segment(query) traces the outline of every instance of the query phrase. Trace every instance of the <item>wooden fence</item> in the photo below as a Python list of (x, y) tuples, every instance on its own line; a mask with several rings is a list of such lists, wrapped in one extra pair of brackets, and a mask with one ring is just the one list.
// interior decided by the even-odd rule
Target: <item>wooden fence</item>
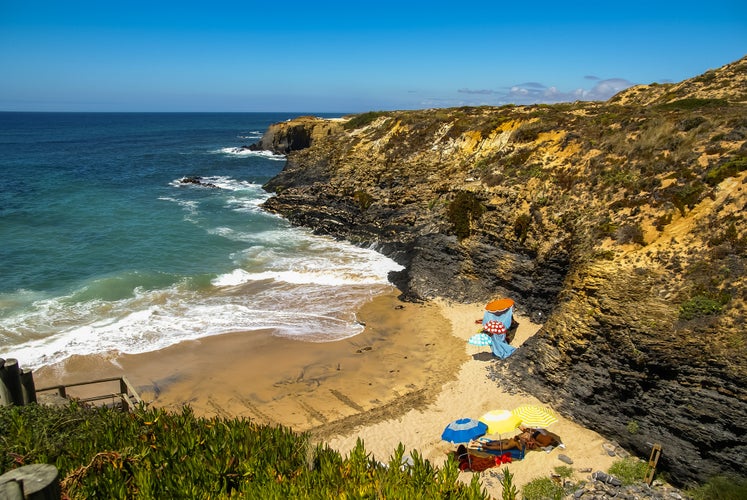
[(138, 393), (124, 376), (107, 378), (69, 384), (56, 385), (39, 389), (35, 388), (32, 371), (28, 369), (20, 369), (16, 359), (0, 359), (0, 406), (16, 405), (21, 406), (37, 402), (37, 397), (51, 392), (61, 398), (67, 399), (74, 398), (82, 403), (118, 408), (125, 411), (131, 411), (139, 405), (142, 401)]

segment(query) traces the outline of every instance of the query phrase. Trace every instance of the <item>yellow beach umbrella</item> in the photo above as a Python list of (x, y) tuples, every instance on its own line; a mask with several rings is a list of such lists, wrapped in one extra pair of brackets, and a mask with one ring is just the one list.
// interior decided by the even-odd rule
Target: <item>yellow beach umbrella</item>
[(548, 407), (537, 405), (522, 405), (510, 411), (512, 414), (521, 420), (522, 424), (527, 427), (534, 428), (545, 428), (554, 423), (558, 420), (554, 411)]
[(479, 418), (480, 421), (488, 425), (487, 434), (500, 434), (510, 432), (514, 430), (522, 423), (520, 418), (516, 416), (507, 410), (494, 410), (486, 413)]

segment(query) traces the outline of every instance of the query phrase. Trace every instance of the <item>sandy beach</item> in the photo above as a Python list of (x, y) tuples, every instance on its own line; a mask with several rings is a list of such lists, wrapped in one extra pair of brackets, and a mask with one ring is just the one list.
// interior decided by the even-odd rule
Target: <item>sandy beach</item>
[[(475, 320), (482, 317), (482, 304), (456, 304), (439, 301), (424, 304), (400, 303), (394, 292), (376, 297), (360, 309), (357, 319), (366, 325), (363, 334), (333, 343), (308, 343), (274, 337), (270, 332), (241, 332), (182, 343), (160, 351), (145, 354), (71, 358), (61, 364), (42, 368), (34, 372), (36, 387), (125, 375), (147, 403), (172, 410), (188, 403), (199, 416), (245, 417), (261, 423), (280, 424), (311, 433), (314, 439), (323, 441), (346, 455), (360, 437), (374, 458), (386, 462), (401, 441), (408, 453), (415, 450), (436, 465), (441, 465), (455, 446), (439, 438), (446, 424), (461, 417), (477, 418), (493, 409), (511, 409), (523, 403), (542, 403), (528, 394), (510, 394), (486, 376), (489, 364), (503, 362), (490, 354), (488, 347), (471, 346), (466, 340), (480, 329)], [(561, 436), (566, 449), (528, 452), (524, 460), (502, 465), (514, 473), (514, 482), (518, 487), (535, 478), (550, 476), (555, 466), (566, 465), (557, 458), (561, 452), (572, 459), (574, 472), (584, 469), (606, 470), (614, 460), (602, 449), (603, 437), (560, 416), (550, 430)], [(499, 467), (480, 473), (485, 487), (492, 496), (500, 498)], [(520, 326), (513, 344), (519, 346), (540, 327), (519, 315)], [(470, 481), (472, 473), (463, 472), (460, 479)], [(576, 472), (580, 479), (589, 473)]]

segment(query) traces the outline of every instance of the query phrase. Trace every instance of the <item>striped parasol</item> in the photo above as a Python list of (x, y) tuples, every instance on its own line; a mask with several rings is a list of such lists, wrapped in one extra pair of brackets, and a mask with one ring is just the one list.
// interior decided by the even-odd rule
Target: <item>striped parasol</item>
[(484, 435), (488, 429), (488, 425), (472, 418), (462, 418), (452, 422), (447, 425), (442, 434), (441, 439), (454, 443), (466, 443), (475, 438)]
[(555, 412), (551, 409), (543, 406), (535, 405), (522, 405), (511, 410), (512, 414), (519, 418), (524, 426), (534, 428), (545, 428), (554, 423), (558, 420)]

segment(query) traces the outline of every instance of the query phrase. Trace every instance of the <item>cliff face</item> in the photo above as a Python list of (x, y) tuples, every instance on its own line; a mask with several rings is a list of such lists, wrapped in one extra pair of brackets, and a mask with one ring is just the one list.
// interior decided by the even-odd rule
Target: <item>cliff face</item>
[[(545, 326), (508, 360), (492, 365), (502, 379), (553, 403), (562, 412), (647, 457), (653, 443), (663, 443), (661, 466), (676, 483), (706, 479), (716, 473), (743, 473), (747, 457), (747, 335), (745, 325), (745, 260), (747, 249), (744, 208), (747, 195), (747, 109), (744, 86), (747, 58), (683, 83), (629, 89), (607, 102), (369, 113), (337, 122), (308, 147), (290, 152), (285, 169), (265, 187), (278, 193), (264, 205), (299, 225), (362, 244), (373, 244), (408, 268), (391, 278), (409, 300), (443, 297), (458, 301), (486, 301), (504, 294), (515, 299), (522, 310)], [(314, 130), (326, 121), (305, 119), (303, 129)], [(282, 127), (294, 131), (292, 121)]]

